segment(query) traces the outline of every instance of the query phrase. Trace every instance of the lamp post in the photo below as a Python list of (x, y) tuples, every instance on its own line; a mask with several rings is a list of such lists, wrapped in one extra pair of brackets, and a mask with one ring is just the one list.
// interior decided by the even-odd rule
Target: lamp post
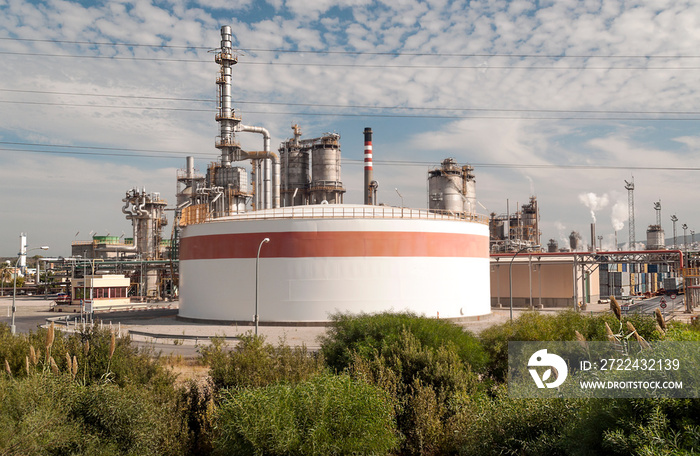
[(258, 333), (259, 316), (258, 313), (258, 298), (259, 266), (259, 262), (260, 254), (263, 244), (267, 243), (271, 240), (268, 238), (264, 238), (260, 243), (257, 253), (256, 260), (256, 265), (255, 288), (255, 314), (254, 318), (255, 324), (255, 334), (257, 337)]
[[(13, 290), (12, 311), (11, 330), (11, 334), (16, 334), (15, 318), (16, 308), (16, 294), (17, 274), (18, 276), (17, 270), (19, 261), (23, 253), (20, 253), (15, 263), (14, 279), (13, 284)], [(33, 250), (46, 250), (50, 248), (47, 246), (43, 246), (39, 247), (26, 250), (25, 254)]]
[(512, 258), (509, 265), (509, 286), (510, 308), (510, 320), (513, 321), (513, 300), (512, 279), (512, 268), (513, 262), (516, 256), (520, 253), (527, 250), (532, 249), (538, 249), (541, 247), (538, 245), (534, 246), (527, 246), (522, 248), (515, 253)]
[(695, 240), (694, 241), (695, 230), (690, 230), (691, 234), (691, 249), (694, 248)]
[(398, 195), (401, 199), (401, 214), (403, 218), (404, 200), (404, 199), (402, 195), (399, 191), (398, 188), (395, 188), (395, 190)]

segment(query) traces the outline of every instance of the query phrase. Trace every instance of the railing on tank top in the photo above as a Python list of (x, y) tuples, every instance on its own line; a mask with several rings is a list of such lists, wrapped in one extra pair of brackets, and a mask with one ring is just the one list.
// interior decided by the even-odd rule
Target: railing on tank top
[(351, 206), (335, 205), (331, 207), (321, 204), (319, 205), (298, 206), (247, 212), (236, 214), (218, 214), (214, 212), (208, 212), (205, 205), (191, 206), (183, 210), (180, 222), (181, 226), (215, 221), (234, 220), (296, 219), (330, 218), (341, 219), (411, 219), (465, 221), (488, 225), (488, 216), (472, 213), (462, 213), (450, 211), (403, 208), (388, 206)]

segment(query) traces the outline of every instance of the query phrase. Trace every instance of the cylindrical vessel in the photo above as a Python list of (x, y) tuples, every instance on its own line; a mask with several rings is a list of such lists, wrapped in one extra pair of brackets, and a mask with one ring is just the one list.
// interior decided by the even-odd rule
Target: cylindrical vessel
[(658, 225), (650, 225), (647, 230), (647, 244), (646, 248), (649, 250), (657, 250), (664, 249), (665, 245), (664, 230)]
[(284, 155), (284, 162), (285, 169), (282, 175), (282, 186), (285, 190), (284, 199), (284, 206), (292, 206), (304, 204), (305, 194), (308, 190), (310, 184), (309, 163), (309, 154), (302, 152), (298, 146), (293, 146), (283, 151)]
[(473, 167), (467, 165), (462, 167), (457, 166), (456, 162), (451, 157), (442, 161), (441, 168), (429, 171), (428, 185), (429, 189), (429, 208), (434, 211), (445, 212), (457, 214), (476, 212), (476, 189), (473, 171)]
[(490, 313), (489, 235), (487, 225), (456, 218), (452, 220), (430, 218), (428, 211), (412, 212), (412, 218), (401, 218), (401, 208), (383, 208), (380, 213), (375, 206), (351, 205), (325, 205), (320, 206), (297, 206), (257, 214), (258, 219), (246, 214), (208, 223), (185, 226), (182, 234), (180, 248), (180, 293), (179, 316), (190, 319), (228, 321), (253, 321), (255, 263), (259, 244), (265, 237), (271, 240), (261, 248), (259, 264), (259, 315), (262, 322), (311, 322), (326, 321), (336, 312), (366, 313), (388, 311), (408, 311), (432, 317), (453, 318), (485, 315)]
[(314, 182), (323, 183), (335, 183), (340, 181), (340, 150), (337, 144), (329, 143), (319, 143), (313, 145), (312, 152), (312, 177)]
[(342, 196), (345, 190), (342, 185), (341, 178), (341, 156), (339, 139), (339, 135), (335, 134), (322, 137), (311, 145), (312, 179), (310, 194), (310, 200), (311, 204), (335, 204), (342, 203)]

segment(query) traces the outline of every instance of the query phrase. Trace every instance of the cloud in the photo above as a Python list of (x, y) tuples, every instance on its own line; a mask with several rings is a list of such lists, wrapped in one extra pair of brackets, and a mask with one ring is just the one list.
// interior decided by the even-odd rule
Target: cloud
[(596, 212), (601, 210), (607, 206), (609, 202), (607, 194), (598, 195), (592, 192), (579, 194), (579, 198), (580, 202), (590, 209), (590, 211), (593, 223), (596, 223)]
[[(307, 138), (331, 131), (342, 132), (343, 156), (350, 158), (361, 152), (361, 128), (371, 125), (382, 140), (382, 156), (389, 160), (437, 164), (450, 155), (459, 162), (476, 164), (477, 196), (491, 211), (504, 212), (507, 200), (512, 208), (536, 190), (546, 236), (558, 236), (553, 220), (566, 220), (571, 231), (589, 222), (577, 199), (580, 194), (610, 195), (609, 208), (620, 211), (614, 191), (621, 193), (623, 179), (629, 179), (632, 171), (618, 168), (643, 166), (656, 169), (634, 171), (637, 227), (655, 219), (650, 202), (663, 198), (665, 207), (698, 224), (688, 209), (698, 185), (695, 173), (667, 170), (686, 166), (698, 159), (698, 137), (691, 122), (628, 121), (623, 119), (659, 117), (638, 112), (693, 111), (700, 101), (695, 72), (681, 69), (687, 60), (660, 56), (695, 55), (700, 39), (700, 4), (690, 1), (639, 3), (632, 6), (617, 0), (603, 2), (393, 1), (345, 0), (331, 1), (269, 0), (265, 6), (241, 0), (106, 2), (86, 6), (76, 1), (1, 3), (0, 35), (58, 42), (1, 41), (0, 50), (8, 52), (91, 55), (116, 59), (76, 59), (5, 54), (0, 69), (0, 89), (94, 94), (99, 97), (0, 91), (0, 138), (4, 141), (139, 149), (195, 153), (202, 165), (218, 156), (213, 146), (216, 66), (207, 50), (218, 46), (220, 25), (233, 25), (235, 47), (250, 49), (288, 49), (304, 53), (243, 52), (234, 68), (234, 105), (246, 124), (266, 126), (272, 133), (273, 145), (290, 136), (290, 123), (299, 122)], [(72, 159), (33, 154), (30, 159), (86, 179), (105, 173), (107, 167), (124, 166), (117, 175), (155, 190), (174, 188), (174, 179), (164, 179), (164, 171), (179, 166), (179, 160), (115, 158)], [(399, 188), (409, 205), (424, 207), (426, 166), (386, 167), (376, 169), (385, 201), (395, 204), (392, 188)], [(3, 168), (13, 170), (21, 182), (28, 182), (34, 173), (18, 155), (3, 152)], [(114, 182), (107, 176), (101, 188), (118, 196), (102, 195), (102, 201), (119, 200), (132, 181)], [(362, 168), (348, 161), (342, 175), (348, 189), (356, 189)], [(51, 193), (51, 181), (77, 190), (63, 181), (47, 178), (36, 184), (46, 192), (68, 197), (60, 187)], [(14, 213), (18, 229), (41, 215), (29, 210)], [(59, 41), (142, 43), (155, 46), (96, 46)], [(19, 206), (32, 207), (40, 198), (30, 193), (17, 195)], [(322, 105), (427, 108), (394, 110), (327, 107)], [(243, 146), (259, 149), (259, 137), (242, 135)], [(428, 118), (370, 117), (374, 115), (432, 115)], [(366, 54), (316, 53), (326, 50), (362, 51)], [(627, 220), (621, 212), (610, 219), (616, 227)], [(575, 168), (581, 165), (610, 166), (595, 170)], [(165, 98), (186, 98), (206, 101), (173, 101)], [(112, 223), (125, 223), (117, 212)]]

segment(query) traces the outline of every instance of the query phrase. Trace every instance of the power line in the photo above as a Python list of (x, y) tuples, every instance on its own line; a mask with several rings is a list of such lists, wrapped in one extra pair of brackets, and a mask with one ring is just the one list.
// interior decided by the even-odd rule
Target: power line
[(0, 92), (23, 93), (45, 94), (58, 95), (81, 96), (107, 98), (119, 98), (138, 99), (163, 100), (197, 102), (215, 102), (215, 98), (207, 99), (172, 97), (159, 97), (153, 96), (131, 95), (100, 93), (65, 92), (59, 91), (48, 91), (36, 90), (0, 88)]
[[(545, 116), (483, 115), (449, 115), (427, 114), (390, 114), (368, 113), (326, 112), (298, 112), (276, 111), (238, 111), (242, 114), (284, 115), (302, 117), (351, 117), (419, 119), (454, 119), (519, 120), (556, 120), (589, 121), (611, 120), (620, 121), (700, 121), (700, 117), (662, 118), (636, 117), (615, 117), (607, 116), (603, 117)], [(99, 109), (117, 109), (154, 110), (188, 112), (203, 112), (214, 113), (215, 109), (180, 108), (170, 107), (136, 106), (104, 105), (52, 102), (17, 101), (11, 100), (0, 100), (1, 103), (31, 105), (77, 107)]]
[[(117, 151), (139, 152), (154, 153), (168, 153), (194, 155), (207, 155), (207, 154), (188, 151), (161, 150), (155, 149), (120, 148), (113, 147), (97, 146), (64, 145), (36, 143), (12, 142), (8, 141), (0, 141), (0, 144), (20, 146), (46, 147), (53, 148), (64, 148), (85, 149), (94, 150)], [(2, 149), (5, 150), (15, 150), (22, 151), (26, 149)]]
[[(394, 105), (394, 106), (351, 105), (316, 103), (303, 103), (239, 100), (235, 99), (231, 101), (236, 104), (245, 104), (279, 106), (317, 107), (346, 109), (397, 110), (453, 111), (495, 112), (556, 113), (616, 114), (688, 115), (700, 115), (700, 111), (641, 111), (619, 110), (582, 110), (548, 109), (496, 108), (474, 108), (422, 107)], [(116, 98), (194, 102), (203, 103), (213, 103), (217, 101), (213, 98), (209, 99), (174, 97), (166, 97), (131, 95), (115, 94), (106, 93), (102, 94), (74, 92), (50, 91), (0, 88), (0, 92), (80, 96), (106, 98)], [(16, 103), (25, 102), (20, 100)]]
[(190, 112), (215, 112), (215, 109), (175, 108), (177, 107), (132, 106), (104, 105), (71, 103), (55, 102), (38, 102), (22, 100), (0, 100), (0, 103), (34, 105), (57, 106), (76, 107), (108, 109), (124, 109), (147, 110), (181, 111)]
[[(19, 148), (0, 148), (0, 151), (5, 151), (67, 155), (80, 155), (103, 156), (181, 159), (183, 154), (194, 156), (216, 156), (216, 151), (211, 154), (182, 151), (143, 149), (117, 148), (93, 146), (70, 146), (0, 141), (0, 144), (48, 147), (103, 150), (106, 152), (92, 152), (88, 150), (74, 151), (25, 149)], [(672, 171), (700, 171), (700, 167), (674, 167), (652, 166), (596, 165), (554, 164), (520, 164), (498, 163), (469, 163), (476, 168), (529, 169), (555, 169), (578, 170), (624, 170), (643, 171), (647, 170)], [(396, 166), (437, 166), (436, 162), (404, 160), (375, 160), (376, 164)], [(365, 161), (344, 158), (342, 162), (354, 165), (363, 165)], [(124, 152), (141, 152), (133, 154)], [(169, 156), (164, 154), (179, 154)]]
[(0, 54), (5, 55), (15, 55), (28, 56), (49, 57), (68, 58), (91, 59), (125, 60), (142, 61), (155, 61), (178, 62), (196, 62), (200, 63), (205, 62), (211, 62), (212, 60), (193, 59), (171, 58), (139, 57), (131, 56), (127, 57), (113, 56), (87, 55), (56, 54), (46, 53), (15, 52), (5, 51), (0, 51)]
[(0, 40), (28, 42), (54, 43), (59, 44), (78, 44), (94, 46), (126, 47), (138, 47), (161, 48), (186, 49), (211, 50), (211, 47), (199, 46), (170, 45), (162, 44), (123, 43), (109, 42), (98, 42), (82, 41), (66, 40), (44, 39), (15, 38), (13, 37), (0, 37)]
[[(247, 52), (266, 52), (275, 53), (314, 54), (361, 55), (388, 56), (424, 56), (447, 57), (477, 57), (482, 58), (497, 57), (567, 59), (571, 58), (630, 59), (693, 59), (700, 58), (700, 55), (634, 55), (630, 54), (612, 55), (582, 54), (515, 54), (493, 53), (452, 53), (430, 52), (410, 52), (388, 51), (381, 52), (334, 50), (313, 50), (262, 48), (250, 48), (242, 47), (236, 49)], [(80, 44), (94, 46), (127, 47), (138, 47), (207, 50), (218, 50), (207, 46), (132, 43), (100, 42), (48, 39), (37, 39), (6, 37), (0, 37), (1, 40), (28, 42), (45, 42), (61, 44)]]
[[(567, 66), (525, 66), (503, 65), (408, 65), (394, 64), (332, 63), (263, 62), (257, 62), (243, 61), (238, 63), (244, 65), (317, 67), (332, 68), (392, 68), (448, 70), (468, 69), (487, 70), (554, 70), (558, 71), (575, 70), (579, 71), (598, 70), (612, 71), (627, 70), (652, 70), (675, 71), (686, 71), (700, 70), (700, 67), (653, 67), (639, 66), (609, 67), (593, 67), (581, 66), (577, 67)], [(0, 55), (12, 55), (65, 58), (92, 59), (102, 59), (120, 61), (126, 60), (137, 61), (201, 63), (206, 62), (211, 62), (211, 60), (178, 58), (170, 57), (166, 58), (150, 57), (122, 56), (82, 55), (21, 52), (0, 51)]]

